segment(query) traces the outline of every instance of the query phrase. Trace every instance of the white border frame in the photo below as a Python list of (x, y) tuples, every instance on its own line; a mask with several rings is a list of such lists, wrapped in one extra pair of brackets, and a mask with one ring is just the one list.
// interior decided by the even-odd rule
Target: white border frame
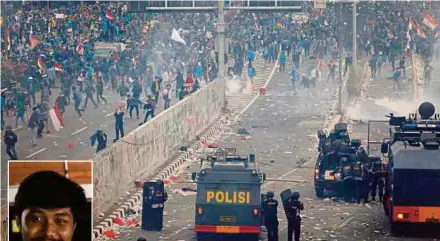
[[(93, 192), (94, 174), (94, 167), (93, 160), (9, 160), (7, 164), (7, 171), (6, 202), (6, 218), (7, 220), (6, 229), (8, 240), (9, 241), (10, 237), (9, 224), (10, 223), (9, 216), (9, 204), (10, 206), (9, 197), (9, 179), (10, 171), (9, 173), (10, 166), (9, 164), (13, 162), (58, 162), (62, 163), (77, 162), (84, 162), (91, 163), (91, 183), (89, 184), (85, 184), (81, 185), (86, 192), (86, 196), (89, 201), (91, 202), (91, 227), (90, 231), (91, 231), (90, 235), (92, 241), (94, 240), (93, 226), (94, 222), (93, 217), (94, 208), (93, 204), (94, 204), (93, 198), (94, 198)], [(90, 199), (88, 196), (87, 190), (88, 189), (92, 191), (89, 194), (91, 195)], [(87, 189), (84, 186), (87, 185)], [(14, 185), (13, 187), (14, 187), (18, 185)]]

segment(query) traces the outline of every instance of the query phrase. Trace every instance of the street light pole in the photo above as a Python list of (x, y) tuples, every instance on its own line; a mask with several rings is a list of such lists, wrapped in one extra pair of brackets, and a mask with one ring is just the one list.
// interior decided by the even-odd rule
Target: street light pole
[[(343, 21), (342, 17), (340, 17), (339, 24), (339, 33), (338, 42), (339, 62), (339, 77), (338, 96), (338, 114), (341, 114), (342, 116), (342, 97), (343, 79), (342, 73), (343, 69), (342, 66), (343, 62), (342, 49), (342, 21)], [(343, 3), (344, 2), (340, 1), (339, 10), (339, 15), (342, 16), (342, 9)]]
[[(353, 17), (353, 31), (352, 29), (353, 35), (353, 40), (352, 38), (353, 46), (353, 53), (352, 58), (353, 62), (352, 67), (352, 75), (350, 79), (352, 82), (351, 81), (351, 85), (353, 89), (355, 85), (356, 78), (356, 74), (357, 56), (357, 4), (356, 0), (354, 0), (353, 3), (353, 12), (352, 10)], [(355, 91), (354, 89), (352, 90)]]
[(219, 0), (218, 17), (217, 29), (218, 41), (219, 46), (218, 47), (218, 56), (219, 64), (218, 62), (219, 70), (218, 74), (220, 79), (224, 79), (225, 61), (224, 57), (225, 51), (225, 33), (224, 12), (224, 2), (223, 0)]

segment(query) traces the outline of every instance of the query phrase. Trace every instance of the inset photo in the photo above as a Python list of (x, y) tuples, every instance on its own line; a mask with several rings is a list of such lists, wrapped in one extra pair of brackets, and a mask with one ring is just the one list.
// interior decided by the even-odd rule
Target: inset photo
[(46, 240), (69, 241), (92, 241), (93, 179), (93, 170), (92, 161), (60, 161), (10, 161), (8, 164), (8, 169), (9, 237), (9, 241), (29, 241)]

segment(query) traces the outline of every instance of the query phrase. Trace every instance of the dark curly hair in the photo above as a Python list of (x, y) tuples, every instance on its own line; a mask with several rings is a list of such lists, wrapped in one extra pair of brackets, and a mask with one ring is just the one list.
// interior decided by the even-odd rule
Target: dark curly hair
[(30, 207), (37, 207), (45, 209), (62, 208), (71, 208), (73, 216), (75, 222), (81, 221), (85, 218), (84, 214), (87, 210), (88, 204), (84, 189), (80, 185), (65, 177), (53, 171), (40, 171), (30, 175), (23, 180), (20, 185), (17, 193), (15, 197), (15, 207), (16, 215), (20, 216), (24, 210)]

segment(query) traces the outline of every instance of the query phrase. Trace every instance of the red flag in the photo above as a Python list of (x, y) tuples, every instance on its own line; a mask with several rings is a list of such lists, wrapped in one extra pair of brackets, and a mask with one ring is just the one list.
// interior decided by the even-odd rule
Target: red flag
[(83, 55), (84, 54), (83, 43), (80, 43), (76, 48), (76, 52), (81, 55)]
[(429, 14), (426, 12), (424, 12), (423, 15), (423, 24), (424, 24), (433, 30), (437, 27), (437, 20)]
[(394, 35), (391, 28), (388, 28), (387, 33), (388, 38), (394, 38)]
[(30, 39), (30, 48), (32, 49), (36, 47), (40, 42), (37, 38), (32, 36)]
[(411, 30), (412, 30), (415, 24), (412, 17), (410, 15), (409, 20), (408, 28)]
[(59, 121), (61, 126), (64, 127), (64, 119), (62, 114), (58, 106), (55, 106), (54, 109), (56, 116)]
[(41, 75), (42, 74), (45, 74), (46, 72), (46, 66), (42, 58), (42, 56), (40, 56), (37, 61), (38, 66), (40, 70)]
[(255, 21), (259, 19), (259, 17), (257, 13), (252, 13), (253, 17)]
[(60, 111), (59, 107), (55, 105), (49, 112), (49, 115), (51, 119), (53, 126), (56, 131), (58, 131), (62, 128), (64, 127), (64, 119), (61, 112)]
[(105, 17), (106, 15), (106, 19), (107, 18), (110, 20), (114, 20), (114, 18), (110, 11), (107, 11)]
[(62, 67), (59, 63), (55, 63), (54, 66), (55, 70), (57, 71), (61, 71), (62, 73), (63, 69)]
[(376, 20), (368, 20), (368, 25), (371, 25), (372, 26), (376, 25)]

